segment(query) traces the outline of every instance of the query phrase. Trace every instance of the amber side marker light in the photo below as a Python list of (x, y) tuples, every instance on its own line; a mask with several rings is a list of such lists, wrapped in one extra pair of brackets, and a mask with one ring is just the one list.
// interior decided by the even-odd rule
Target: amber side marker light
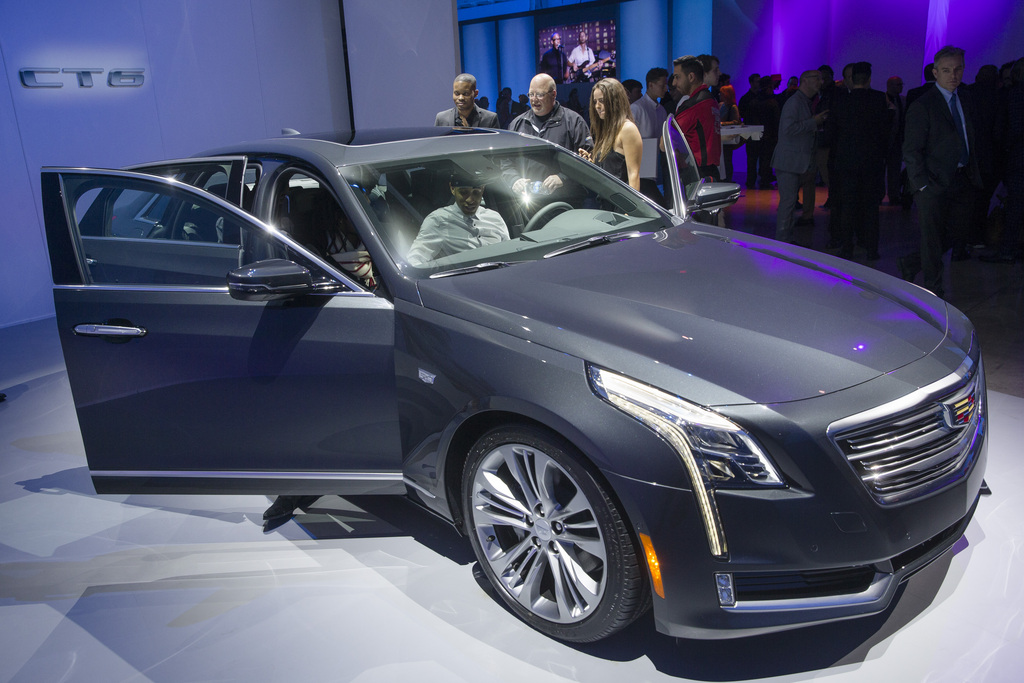
[(653, 546), (651, 539), (647, 534), (639, 534), (646, 558), (652, 579), (654, 591), (660, 598), (665, 598), (664, 589), (660, 569), (660, 565)]

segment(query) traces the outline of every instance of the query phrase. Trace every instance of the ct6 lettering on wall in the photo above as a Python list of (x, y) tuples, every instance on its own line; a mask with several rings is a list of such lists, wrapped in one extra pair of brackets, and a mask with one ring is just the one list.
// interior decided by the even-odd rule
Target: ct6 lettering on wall
[[(41, 67), (37, 68), (23, 68), (19, 70), (20, 79), (23, 86), (29, 88), (62, 88), (66, 84), (77, 82), (78, 87), (85, 88), (90, 88), (94, 86), (94, 76), (98, 77), (106, 71), (101, 68), (74, 68)], [(109, 87), (141, 87), (145, 81), (144, 69), (138, 68), (111, 69), (107, 74), (106, 82)], [(74, 74), (74, 80), (70, 75)]]

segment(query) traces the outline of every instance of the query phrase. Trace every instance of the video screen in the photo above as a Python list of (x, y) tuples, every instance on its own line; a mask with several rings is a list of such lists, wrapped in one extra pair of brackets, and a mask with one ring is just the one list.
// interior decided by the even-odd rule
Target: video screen
[(537, 33), (538, 55), (538, 73), (549, 73), (557, 84), (582, 83), (592, 83), (607, 77), (617, 77), (616, 55), (618, 50), (616, 23), (612, 18), (580, 22), (566, 23), (540, 28)]

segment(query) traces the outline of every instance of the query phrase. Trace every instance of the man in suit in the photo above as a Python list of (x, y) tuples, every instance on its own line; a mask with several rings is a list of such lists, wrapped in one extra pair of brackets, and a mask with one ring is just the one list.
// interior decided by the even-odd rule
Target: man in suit
[(480, 108), (476, 105), (475, 100), (478, 94), (476, 78), (472, 74), (464, 73), (456, 77), (453, 86), (453, 100), (455, 107), (438, 113), (435, 118), (435, 126), (451, 126), (496, 128), (500, 127), (497, 114)]
[(973, 104), (965, 89), (960, 89), (964, 71), (964, 49), (946, 45), (935, 55), (933, 70), (936, 85), (924, 93), (908, 108), (903, 152), (908, 174), (908, 181), (917, 205), (921, 238), (919, 251), (899, 260), (900, 274), (911, 282), (919, 270), (923, 272), (924, 286), (940, 297), (944, 295), (943, 282), (943, 255), (953, 244), (967, 234), (975, 192), (982, 184), (978, 163), (974, 123), (977, 119)]
[(890, 132), (890, 117), (885, 93), (871, 88), (871, 65), (867, 62), (857, 62), (852, 67), (850, 92), (843, 98), (843, 106), (836, 109), (830, 119), (832, 146), (834, 157), (833, 176), (839, 180), (840, 204), (842, 208), (839, 225), (841, 249), (839, 255), (844, 258), (852, 258), (854, 239), (867, 251), (866, 260), (873, 261), (879, 259), (879, 204), (884, 190), (883, 185), (885, 154)]
[[(810, 177), (813, 188), (815, 138), (818, 127), (826, 119), (828, 112), (822, 111), (812, 115), (811, 102), (822, 86), (822, 76), (816, 69), (802, 72), (798, 90), (788, 99), (782, 112), (779, 124), (779, 138), (772, 157), (772, 164), (778, 181), (779, 199), (775, 240), (793, 242), (794, 213), (799, 189)], [(803, 200), (814, 203), (813, 194)]]

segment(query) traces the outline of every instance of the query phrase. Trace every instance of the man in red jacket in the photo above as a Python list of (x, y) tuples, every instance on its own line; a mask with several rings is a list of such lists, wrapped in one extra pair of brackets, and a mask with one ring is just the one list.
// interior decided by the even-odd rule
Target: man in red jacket
[(721, 149), (721, 136), (719, 119), (715, 115), (718, 105), (709, 88), (704, 82), (704, 69), (697, 57), (685, 56), (674, 60), (673, 86), (683, 97), (676, 110), (675, 119), (683, 133), (693, 153), (702, 176), (712, 176), (716, 181), (720, 177), (717, 167), (719, 162)]

